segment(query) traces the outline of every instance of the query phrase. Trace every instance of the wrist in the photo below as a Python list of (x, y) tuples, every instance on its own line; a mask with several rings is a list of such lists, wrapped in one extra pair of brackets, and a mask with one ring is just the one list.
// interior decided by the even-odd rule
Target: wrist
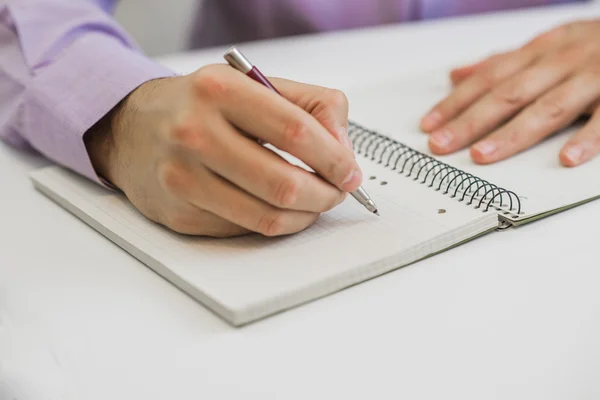
[(99, 178), (103, 179), (113, 186), (119, 187), (116, 174), (117, 156), (117, 148), (115, 138), (115, 130), (116, 120), (121, 112), (124, 102), (123, 100), (93, 126), (89, 129), (84, 138), (85, 144), (92, 164)]
[(157, 78), (144, 83), (132, 91), (123, 99), (107, 114), (86, 133), (85, 141), (89, 156), (98, 176), (119, 189), (125, 190), (124, 184), (128, 181), (122, 175), (126, 174), (130, 163), (131, 151), (141, 151), (133, 145), (136, 130), (147, 131), (152, 122), (148, 115), (157, 113), (153, 108), (153, 100), (157, 97), (155, 92), (159, 85), (169, 78)]

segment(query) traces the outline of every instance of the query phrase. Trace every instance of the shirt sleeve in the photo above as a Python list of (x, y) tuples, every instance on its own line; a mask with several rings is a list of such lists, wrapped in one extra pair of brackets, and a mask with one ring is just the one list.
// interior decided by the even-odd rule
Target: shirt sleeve
[(420, 15), (422, 19), (429, 19), (473, 14), (487, 12), (542, 6), (557, 4), (585, 2), (590, 0), (474, 0), (419, 0)]
[(97, 182), (102, 183), (92, 165), (83, 140), (84, 134), (133, 90), (144, 82), (157, 78), (175, 75), (172, 71), (146, 58), (139, 50), (132, 40), (112, 18), (110, 12), (114, 7), (115, 0), (9, 0), (0, 3), (0, 138), (17, 147), (33, 148), (52, 160)]

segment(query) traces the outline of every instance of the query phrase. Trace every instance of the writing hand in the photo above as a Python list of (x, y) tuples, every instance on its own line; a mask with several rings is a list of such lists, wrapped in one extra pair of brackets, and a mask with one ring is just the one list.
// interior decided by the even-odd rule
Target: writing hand
[[(147, 217), (180, 233), (222, 237), (254, 232), (269, 236), (289, 234), (301, 231), (313, 223), (319, 215), (341, 203), (349, 192), (356, 190), (362, 182), (362, 174), (356, 162), (347, 134), (348, 102), (341, 92), (281, 79), (271, 79), (283, 98), (230, 67), (223, 65), (210, 65), (186, 76), (149, 81), (133, 91), (89, 137), (88, 147), (92, 161), (99, 174), (121, 189), (135, 206)], [(264, 141), (298, 158), (315, 171), (318, 175), (292, 165), (270, 150), (258, 144), (257, 140)]]

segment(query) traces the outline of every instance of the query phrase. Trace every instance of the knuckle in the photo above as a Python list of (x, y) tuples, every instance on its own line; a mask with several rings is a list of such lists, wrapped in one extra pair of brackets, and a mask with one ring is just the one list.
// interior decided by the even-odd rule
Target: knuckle
[(563, 67), (576, 67), (578, 63), (583, 61), (586, 58), (593, 53), (597, 51), (597, 47), (596, 44), (591, 45), (587, 43), (580, 43), (568, 46), (560, 50), (555, 56), (555, 61)]
[(309, 130), (307, 122), (300, 118), (291, 118), (286, 124), (283, 135), (284, 142), (287, 148), (290, 149), (294, 148), (306, 141), (309, 134)]
[(588, 50), (586, 46), (580, 45), (570, 45), (572, 46), (568, 46), (561, 52), (562, 54), (562, 61), (568, 62), (572, 62), (573, 60), (577, 59)]
[(343, 91), (335, 89), (327, 89), (325, 96), (327, 104), (335, 108), (347, 108), (349, 103), (347, 97)]
[(299, 197), (301, 190), (302, 184), (301, 180), (293, 176), (288, 176), (279, 180), (274, 186), (273, 193), (273, 197), (275, 205), (279, 207), (288, 207), (294, 205), (297, 201)]
[(256, 231), (262, 235), (270, 237), (282, 235), (285, 231), (285, 227), (284, 216), (283, 212), (278, 210), (270, 210), (266, 212), (259, 218)]
[(494, 70), (496, 68), (512, 58), (513, 57), (519, 54), (519, 50), (513, 50), (505, 52), (497, 53), (493, 54), (485, 60), (484, 67), (486, 69)]
[(164, 223), (169, 229), (181, 234), (186, 234), (195, 228), (195, 224), (191, 221), (189, 215), (185, 214), (180, 210), (173, 210), (165, 214)]
[(207, 211), (190, 208), (185, 206), (169, 210), (163, 217), (163, 224), (177, 233), (187, 235), (195, 235), (217, 237), (224, 237), (231, 236), (235, 231), (233, 224), (223, 225), (215, 224), (215, 221), (210, 219), (210, 215)]
[(227, 79), (225, 79), (225, 74), (223, 69), (215, 65), (211, 65), (198, 70), (193, 77), (193, 86), (197, 94), (201, 96), (211, 98), (211, 99), (224, 98), (228, 95), (229, 87)]
[(176, 164), (171, 162), (167, 162), (158, 167), (158, 180), (161, 187), (168, 193), (179, 195), (183, 193), (186, 187), (190, 185), (189, 178), (183, 168)]
[(535, 46), (546, 45), (552, 43), (565, 37), (570, 29), (569, 23), (566, 25), (561, 25), (539, 35), (533, 39), (530, 43), (530, 45)]
[(577, 33), (583, 26), (585, 26), (586, 21), (572, 21), (567, 23), (566, 23), (561, 26), (557, 28), (557, 35), (564, 38), (564, 37), (568, 37), (573, 35)]
[(557, 119), (562, 117), (566, 112), (564, 101), (557, 96), (544, 96), (536, 100), (536, 109), (538, 110), (538, 114), (540, 118), (544, 118)]
[(515, 91), (520, 89), (524, 92), (531, 92), (531, 84), (539, 80), (541, 75), (547, 72), (549, 65), (542, 61), (534, 68), (527, 68), (510, 84), (514, 85), (514, 89)]
[(517, 82), (491, 92), (495, 103), (502, 105), (513, 107), (516, 106), (523, 106), (526, 102), (524, 92), (524, 86), (522, 82)]
[(485, 60), (485, 64), (487, 65), (499, 62), (504, 55), (503, 53), (495, 53), (491, 55), (486, 59)]
[(210, 131), (198, 124), (190, 118), (185, 117), (179, 122), (174, 125), (169, 131), (169, 139), (170, 143), (188, 150), (191, 150), (200, 153), (204, 152), (210, 144)]
[(484, 68), (481, 73), (477, 75), (477, 85), (481, 90), (487, 91), (491, 89), (495, 85), (498, 80), (498, 74), (495, 68), (491, 67)]

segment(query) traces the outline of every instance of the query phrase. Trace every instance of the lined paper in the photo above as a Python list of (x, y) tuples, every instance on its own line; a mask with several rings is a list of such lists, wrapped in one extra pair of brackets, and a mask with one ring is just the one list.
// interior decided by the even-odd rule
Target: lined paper
[[(31, 175), (39, 189), (185, 291), (235, 324), (246, 322), (335, 291), (406, 264), (497, 226), (497, 216), (493, 213), (483, 213), (391, 171), (360, 159), (366, 179), (363, 186), (377, 203), (382, 217), (371, 214), (350, 196), (343, 204), (322, 215), (314, 225), (299, 234), (270, 239), (256, 234), (228, 239), (218, 239), (180, 235), (145, 218), (122, 195), (106, 191), (98, 186), (59, 167), (51, 167)], [(438, 213), (439, 208), (446, 211), (442, 214)], [(368, 176), (377, 176), (373, 181)]]

